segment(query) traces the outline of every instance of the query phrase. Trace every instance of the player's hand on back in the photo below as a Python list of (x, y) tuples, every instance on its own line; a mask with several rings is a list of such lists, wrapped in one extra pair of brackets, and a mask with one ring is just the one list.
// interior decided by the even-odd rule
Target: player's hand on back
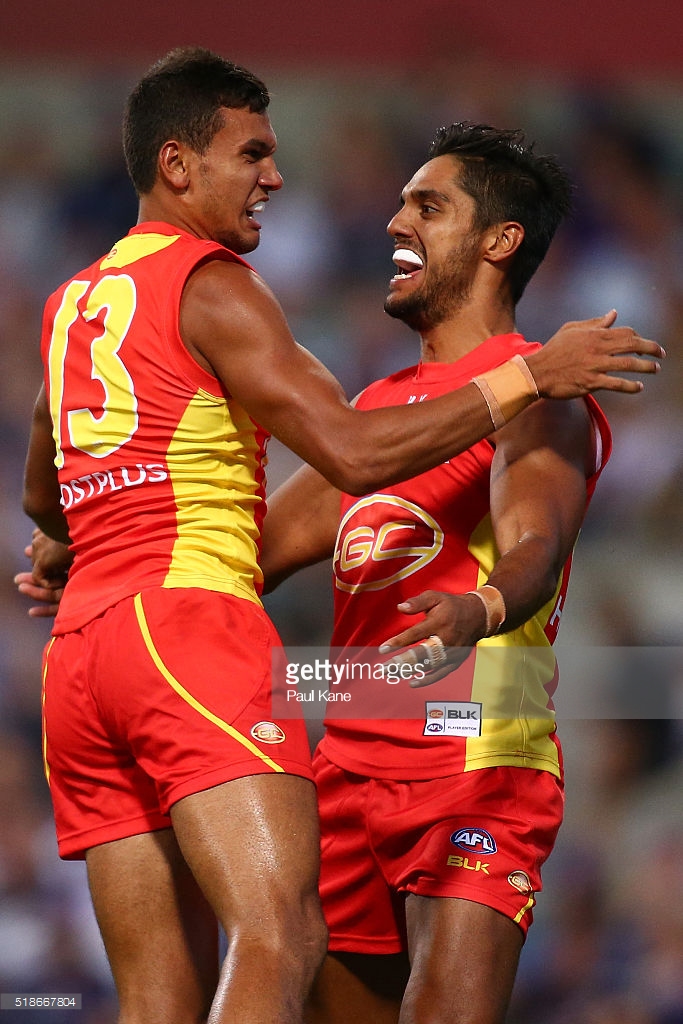
[(539, 351), (525, 359), (534, 377), (539, 393), (543, 397), (561, 399), (576, 398), (597, 390), (619, 391), (625, 393), (639, 393), (643, 387), (643, 382), (620, 376), (625, 373), (652, 374), (660, 370), (659, 360), (665, 357), (665, 350), (656, 342), (643, 338), (630, 326), (614, 327), (617, 314), (613, 309), (602, 317), (565, 323)]
[(24, 553), (31, 559), (33, 566), (32, 571), (19, 573), (13, 578), (20, 593), (39, 603), (29, 608), (28, 614), (33, 617), (51, 617), (56, 614), (72, 560), (72, 556), (68, 546), (47, 536), (40, 529), (34, 529), (32, 543), (24, 549)]

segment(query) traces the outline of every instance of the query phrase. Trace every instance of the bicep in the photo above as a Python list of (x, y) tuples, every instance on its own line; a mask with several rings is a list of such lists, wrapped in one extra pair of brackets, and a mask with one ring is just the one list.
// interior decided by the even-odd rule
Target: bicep
[(502, 556), (527, 539), (542, 543), (549, 563), (558, 573), (573, 548), (584, 516), (586, 497), (586, 476), (593, 445), (592, 426), (584, 402), (572, 403), (541, 402), (527, 410), (499, 432), (491, 473), (491, 515), (497, 545)]
[(186, 285), (181, 306), (181, 333), (190, 350), (199, 353), (235, 399), (264, 427), (304, 459), (316, 462), (325, 457), (330, 445), (329, 439), (351, 414), (349, 404), (339, 383), (315, 356), (297, 343), (292, 335), (281, 307), (264, 281), (246, 268), (235, 264), (217, 262), (205, 266), (193, 274)]
[(283, 580), (297, 570), (324, 560), (333, 554), (339, 521), (340, 493), (320, 473), (305, 464), (269, 497), (267, 514), (263, 524), (261, 551), (261, 564), (265, 579), (265, 589), (268, 593)]

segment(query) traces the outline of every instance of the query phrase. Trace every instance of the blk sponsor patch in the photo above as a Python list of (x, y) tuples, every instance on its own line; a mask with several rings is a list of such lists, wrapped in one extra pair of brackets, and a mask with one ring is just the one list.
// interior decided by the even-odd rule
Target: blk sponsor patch
[(481, 736), (482, 704), (477, 702), (463, 702), (426, 702), (425, 723), (423, 735), (443, 735), (464, 737)]

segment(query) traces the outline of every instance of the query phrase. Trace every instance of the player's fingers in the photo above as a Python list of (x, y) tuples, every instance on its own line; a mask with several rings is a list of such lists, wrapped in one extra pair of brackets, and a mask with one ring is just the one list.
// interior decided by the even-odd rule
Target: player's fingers
[(424, 666), (424, 672), (414, 674), (408, 678), (410, 688), (419, 688), (431, 685), (458, 669), (469, 656), (474, 648), (470, 647), (459, 647), (451, 646), (446, 649), (446, 659), (444, 663), (435, 667)]
[(31, 582), (29, 576), (29, 581), (19, 581), (18, 586), (19, 592), (33, 600), (44, 602), (49, 601), (54, 601), (55, 597), (54, 590), (45, 588)]
[(415, 614), (419, 612), (427, 612), (443, 599), (443, 594), (428, 590), (401, 602), (397, 605), (397, 609), (404, 614)]
[(618, 356), (612, 358), (609, 368), (611, 372), (631, 372), (641, 374), (655, 374), (659, 372), (661, 368), (660, 363), (655, 360), (647, 359), (637, 355), (632, 355), (627, 354)]
[(563, 324), (561, 330), (565, 330), (569, 328), (574, 328), (583, 330), (593, 327), (609, 327), (615, 322), (617, 315), (617, 311), (614, 308), (606, 313), (595, 317), (568, 321)]
[(385, 640), (379, 647), (379, 652), (382, 654), (391, 653), (426, 639), (430, 634), (425, 632), (425, 624), (422, 619), (419, 624), (409, 628), (402, 632)]
[(50, 604), (48, 605), (42, 604), (37, 606), (32, 606), (28, 611), (28, 615), (31, 617), (42, 617), (46, 618), (53, 617), (57, 614), (58, 608), (58, 604)]
[(641, 392), (645, 385), (640, 381), (634, 381), (622, 378), (605, 375), (599, 381), (595, 390), (600, 390), (630, 394), (635, 394)]
[(617, 357), (621, 354), (625, 356), (632, 354), (643, 356), (650, 356), (656, 359), (663, 359), (667, 356), (665, 349), (655, 341), (641, 337), (629, 328), (614, 328), (602, 335), (602, 339), (608, 347), (610, 354)]
[(656, 362), (635, 357), (620, 356), (611, 358), (608, 366), (604, 366), (604, 372), (596, 371), (596, 378), (588, 386), (593, 390), (602, 390), (633, 394), (641, 392), (644, 386), (642, 381), (614, 376), (615, 373), (636, 373), (640, 375), (658, 373), (660, 368)]

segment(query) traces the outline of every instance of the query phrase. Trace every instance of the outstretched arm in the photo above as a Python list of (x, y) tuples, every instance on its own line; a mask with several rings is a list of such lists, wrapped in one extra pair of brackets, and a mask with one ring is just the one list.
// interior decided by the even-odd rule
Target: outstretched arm
[[(349, 404), (335, 378), (306, 350), (295, 343), (276, 298), (261, 279), (243, 266), (214, 261), (195, 272), (187, 283), (181, 308), (181, 334), (190, 352), (209, 370), (216, 374), (249, 414), (341, 490), (360, 495), (415, 475), (437, 465), (491, 433), (493, 425), (488, 405), (475, 383), (447, 395), (407, 407), (355, 411)], [(641, 383), (613, 377), (613, 373), (628, 371), (648, 373), (657, 369), (653, 360), (623, 354), (636, 352), (658, 358), (664, 354), (659, 346), (636, 335), (630, 328), (610, 328), (614, 314), (594, 321), (567, 326), (528, 362), (541, 394), (564, 398), (600, 388), (638, 392)], [(519, 402), (509, 413), (532, 403), (537, 396), (519, 385)]]

